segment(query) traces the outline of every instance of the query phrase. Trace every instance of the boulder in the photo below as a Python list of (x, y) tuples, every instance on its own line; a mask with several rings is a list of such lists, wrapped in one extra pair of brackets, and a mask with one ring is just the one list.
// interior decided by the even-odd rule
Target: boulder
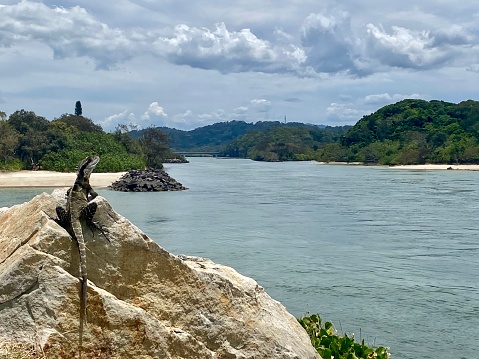
[(182, 156), (178, 158), (163, 159), (162, 162), (165, 163), (174, 164), (178, 164), (189, 163), (189, 161), (183, 156)]
[(168, 175), (168, 173), (161, 169), (156, 169), (151, 168), (144, 170), (131, 170), (125, 174), (118, 180), (116, 181), (110, 186), (113, 190), (127, 192), (146, 192), (169, 191), (187, 190), (187, 188)]
[[(233, 269), (204, 258), (173, 255), (154, 242), (132, 223), (114, 211), (104, 198), (96, 197), (98, 209), (94, 219), (103, 227), (104, 233), (85, 227), (88, 276), (87, 324), (83, 336), (83, 358), (196, 358), (200, 359), (241, 358), (320, 358), (310, 343), (309, 337), (293, 316), (278, 302), (274, 300), (252, 279), (241, 275)], [(78, 358), (79, 316), (79, 256), (76, 242), (53, 219), (56, 205), (63, 204), (65, 191), (56, 190), (52, 195), (44, 193), (23, 204), (0, 211), (0, 342), (33, 345), (48, 358)]]

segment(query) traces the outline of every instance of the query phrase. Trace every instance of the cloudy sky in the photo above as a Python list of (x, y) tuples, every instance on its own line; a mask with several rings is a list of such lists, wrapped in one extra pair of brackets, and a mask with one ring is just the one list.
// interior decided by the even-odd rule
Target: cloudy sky
[(449, 0), (405, 0), (392, 2), (365, 0), (332, 1), (304, 0), (244, 0), (225, 2), (206, 0), (118, 0), (114, 2), (91, 0), (77, 2), (65, 0), (23, 1), (0, 0), (0, 110), (9, 114), (20, 109), (30, 110), (51, 120), (65, 113), (73, 113), (76, 100), (82, 101), (83, 113), (108, 131), (120, 124), (167, 126), (186, 130), (220, 121), (241, 120), (252, 122), (263, 120), (283, 120), (332, 125), (353, 124), (363, 116), (385, 105), (406, 98), (436, 99), (453, 102), (479, 98), (479, 8), (475, 1), (466, 0), (456, 3)]

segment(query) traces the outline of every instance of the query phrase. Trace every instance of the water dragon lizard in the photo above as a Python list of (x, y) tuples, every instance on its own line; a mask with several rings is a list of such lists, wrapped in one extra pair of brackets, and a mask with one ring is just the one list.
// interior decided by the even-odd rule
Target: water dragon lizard
[(87, 284), (87, 276), (86, 255), (85, 242), (82, 229), (82, 221), (86, 221), (90, 226), (94, 225), (97, 228), (93, 221), (93, 216), (96, 211), (98, 205), (94, 202), (88, 202), (98, 196), (91, 186), (89, 180), (92, 172), (100, 160), (98, 156), (89, 156), (80, 163), (77, 170), (77, 176), (73, 186), (67, 191), (67, 200), (66, 209), (60, 206), (56, 208), (58, 218), (57, 222), (69, 232), (72, 237), (76, 239), (78, 245), (80, 260), (81, 288), (80, 291), (80, 315), (79, 338), (79, 358), (81, 358), (83, 331), (83, 327), (86, 322)]

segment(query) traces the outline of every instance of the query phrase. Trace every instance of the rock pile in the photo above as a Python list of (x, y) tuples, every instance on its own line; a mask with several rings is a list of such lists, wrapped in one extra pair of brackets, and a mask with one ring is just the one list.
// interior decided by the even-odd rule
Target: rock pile
[(180, 157), (182, 158), (177, 158), (163, 159), (162, 162), (165, 163), (189, 163), (189, 161), (184, 157)]
[[(94, 219), (106, 229), (104, 236), (85, 227), (84, 232), (87, 250), (88, 282), (87, 321), (83, 335), (83, 359), (117, 359), (121, 358), (164, 359), (238, 359), (257, 358), (280, 359), (320, 359), (306, 333), (295, 318), (278, 302), (274, 300), (252, 279), (241, 275), (233, 269), (203, 258), (173, 255), (158, 245), (125, 218), (115, 212), (104, 198), (98, 196), (94, 201), (98, 206)], [(77, 244), (49, 215), (54, 214), (56, 205), (64, 205), (65, 190), (56, 190), (53, 195), (44, 193), (23, 204), (0, 211), (0, 343), (34, 346), (46, 359), (78, 358), (79, 296), (79, 258)]]
[(167, 174), (163, 169), (154, 169), (150, 168), (145, 170), (131, 170), (124, 175), (110, 186), (113, 190), (127, 192), (146, 192), (169, 191), (185, 190), (188, 189)]

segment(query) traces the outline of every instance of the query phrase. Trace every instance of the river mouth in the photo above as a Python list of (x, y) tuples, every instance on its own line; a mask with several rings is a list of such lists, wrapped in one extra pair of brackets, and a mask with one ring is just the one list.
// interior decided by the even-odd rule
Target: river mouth
[[(258, 281), (272, 297), (283, 303), (294, 316), (319, 312), (324, 319), (332, 321), (340, 333), (349, 332), (371, 344), (390, 346), (394, 358), (473, 358), (479, 350), (479, 326), (477, 320), (479, 297), (479, 286), (476, 277), (479, 272), (477, 210), (479, 199), (476, 171), (396, 171), (383, 167), (315, 165), (309, 162), (263, 163), (246, 160), (221, 160), (213, 158), (190, 158), (190, 164), (169, 164), (164, 167), (170, 175), (188, 187), (187, 191), (151, 193), (124, 193), (103, 189), (97, 191), (110, 202), (115, 210), (129, 219), (162, 246), (173, 253), (208, 257)], [(1, 189), (0, 206), (27, 201), (44, 189)]]

